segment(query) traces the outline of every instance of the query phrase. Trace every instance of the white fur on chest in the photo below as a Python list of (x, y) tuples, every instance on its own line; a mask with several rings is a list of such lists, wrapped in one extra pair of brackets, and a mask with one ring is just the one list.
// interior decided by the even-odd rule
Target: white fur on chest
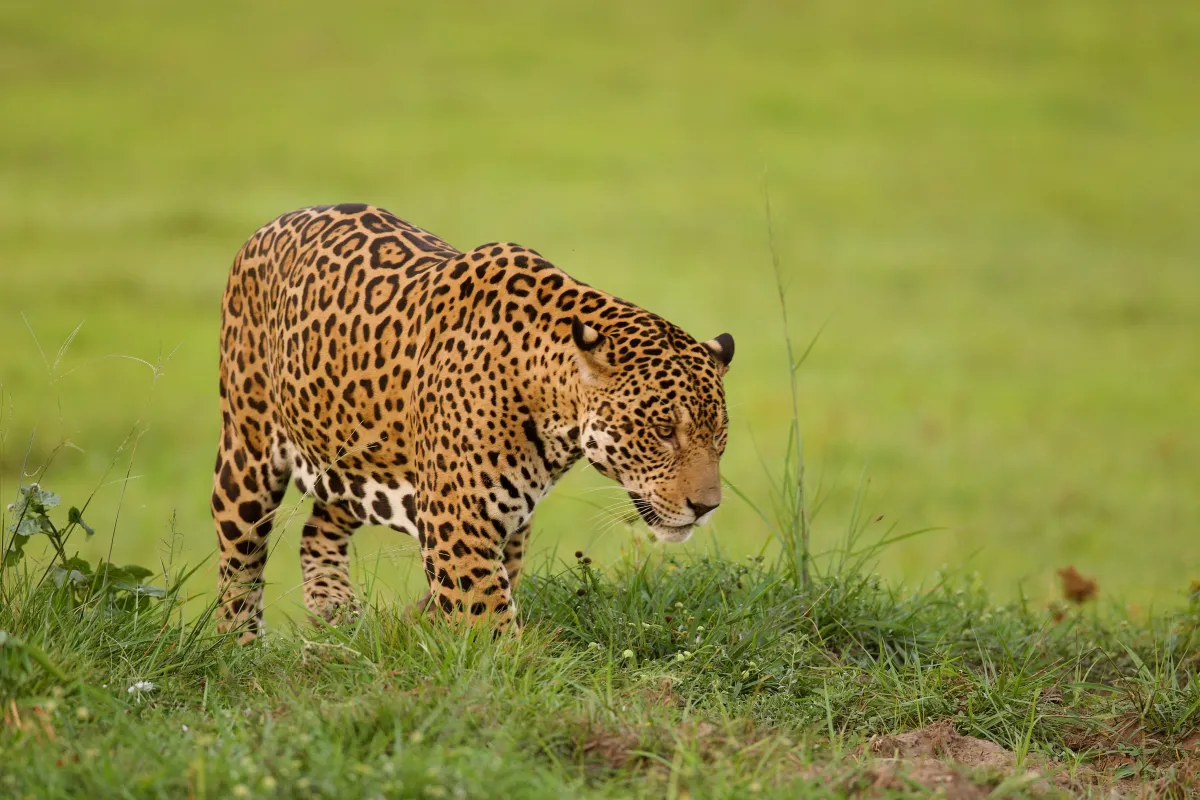
[[(354, 513), (362, 524), (384, 525), (414, 537), (418, 536), (416, 521), (415, 486), (398, 478), (396, 488), (368, 479), (361, 484), (361, 495), (353, 490), (354, 478), (337, 471), (336, 467), (322, 467), (289, 444), (284, 444), (276, 454), (277, 462), (286, 464), (297, 487), (306, 495), (325, 502), (341, 502)], [(535, 507), (552, 489), (553, 483), (548, 481), (534, 491), (521, 493), (515, 498), (496, 487), (484, 506), (489, 519), (501, 521), (509, 531), (516, 530), (531, 518), (533, 510), (528, 501)]]

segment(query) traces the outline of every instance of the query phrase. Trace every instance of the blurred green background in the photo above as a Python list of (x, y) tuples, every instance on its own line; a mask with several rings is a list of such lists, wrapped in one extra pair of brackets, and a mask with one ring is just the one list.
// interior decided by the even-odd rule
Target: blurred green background
[[(22, 463), (41, 465), (64, 437), (46, 483), (76, 505), (99, 485), (88, 517), (101, 530), (85, 550), (94, 557), (108, 550), (131, 448), (116, 452), (134, 426), (142, 426), (112, 545), (118, 561), (202, 561), (215, 547), (207, 505), (217, 426), (216, 357), (219, 305), (227, 268), (243, 240), (261, 224), (292, 207), (353, 200), (379, 204), (465, 248), (499, 238), (531, 245), (575, 276), (658, 312), (702, 338), (732, 331), (739, 353), (727, 381), (733, 429), (723, 473), (768, 508), (789, 424), (787, 370), (763, 204), (766, 177), (797, 347), (821, 336), (798, 376), (819, 550), (843, 538), (861, 475), (868, 475), (868, 534), (942, 526), (885, 552), (880, 571), (918, 584), (943, 565), (966, 564), (1003, 595), (1054, 596), (1054, 570), (1072, 562), (1104, 592), (1138, 604), (1174, 602), (1200, 573), (1200, 58), (1200, 4), (1073, 0), (965, 6), (956, 2), (514, 3), (4, 3), (0, 10), (0, 374), (4, 387), (3, 493), (14, 496)], [(579, 470), (539, 509), (534, 551), (585, 549), (602, 561), (630, 543), (628, 531), (601, 532), (596, 474)], [(399, 534), (369, 528), (355, 540), (384, 597), (416, 593), (415, 546)], [(763, 548), (768, 533), (752, 509), (732, 498), (687, 548), (743, 555)], [(268, 567), (272, 615), (298, 614), (297, 519)], [(194, 589), (208, 589), (215, 573), (208, 559)], [(71, 347), (56, 365), (58, 346), (83, 321)]]

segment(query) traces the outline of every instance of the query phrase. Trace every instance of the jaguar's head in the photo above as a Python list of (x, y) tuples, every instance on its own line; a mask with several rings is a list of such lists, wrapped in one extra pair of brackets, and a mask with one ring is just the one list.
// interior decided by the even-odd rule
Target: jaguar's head
[(598, 471), (618, 482), (629, 494), (638, 513), (660, 540), (679, 543), (690, 538), (694, 526), (706, 523), (722, 500), (719, 461), (726, 445), (728, 420), (722, 382), (734, 354), (734, 340), (728, 333), (701, 343), (670, 323), (648, 314), (622, 319), (586, 323), (576, 317), (571, 330), (582, 388), (580, 439), (584, 455)]

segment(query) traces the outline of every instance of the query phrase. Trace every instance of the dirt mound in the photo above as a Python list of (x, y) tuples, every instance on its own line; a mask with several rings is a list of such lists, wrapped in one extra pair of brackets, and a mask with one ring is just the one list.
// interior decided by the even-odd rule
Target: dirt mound
[[(778, 779), (800, 778), (803, 782), (820, 783), (850, 797), (934, 796), (948, 800), (970, 800), (993, 797), (1085, 797), (1103, 800), (1200, 797), (1200, 733), (1182, 741), (1156, 762), (1136, 763), (1133, 758), (1101, 756), (1090, 764), (1072, 768), (1033, 752), (1020, 760), (1017, 754), (996, 743), (960, 734), (951, 721), (942, 721), (905, 733), (880, 736), (832, 761), (814, 762), (810, 754), (787, 740), (764, 736), (747, 726), (733, 731), (702, 720), (667, 726), (643, 725), (615, 727), (583, 725), (578, 743), (587, 762), (613, 770), (646, 770), (646, 775), (666, 781), (669, 767), (647, 755), (681, 743), (696, 752), (701, 762), (714, 764), (763, 745), (782, 754), (785, 766)], [(643, 701), (655, 706), (673, 701), (665, 683), (642, 694)], [(1079, 743), (1077, 750), (1112, 751), (1114, 741), (1094, 739)]]
[(923, 728), (901, 734), (875, 737), (868, 745), (868, 751), (875, 756), (907, 759), (924, 758), (947, 759), (967, 766), (1010, 770), (1015, 764), (1015, 754), (995, 743), (972, 737), (960, 735), (950, 721), (942, 721)]
[(971, 800), (992, 796), (999, 785), (1024, 796), (1073, 796), (1124, 797), (1138, 795), (1136, 787), (1108, 781), (1089, 768), (1081, 767), (1073, 775), (1062, 765), (1032, 753), (1020, 765), (1016, 754), (995, 743), (960, 734), (948, 720), (902, 734), (881, 736), (870, 741), (860, 754), (863, 769), (842, 783), (849, 794), (861, 796), (877, 796), (892, 791), (924, 788), (951, 800)]

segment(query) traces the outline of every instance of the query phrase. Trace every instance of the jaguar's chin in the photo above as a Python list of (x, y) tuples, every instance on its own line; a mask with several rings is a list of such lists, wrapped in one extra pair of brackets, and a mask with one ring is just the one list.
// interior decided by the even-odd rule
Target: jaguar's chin
[(681, 543), (686, 541), (691, 538), (694, 529), (694, 525), (678, 526), (668, 526), (660, 524), (651, 527), (651, 529), (659, 541), (671, 543)]
[(663, 542), (676, 543), (687, 541), (691, 537), (694, 525), (673, 526), (665, 524), (659, 514), (648, 500), (633, 491), (628, 492), (636, 510), (658, 540)]

